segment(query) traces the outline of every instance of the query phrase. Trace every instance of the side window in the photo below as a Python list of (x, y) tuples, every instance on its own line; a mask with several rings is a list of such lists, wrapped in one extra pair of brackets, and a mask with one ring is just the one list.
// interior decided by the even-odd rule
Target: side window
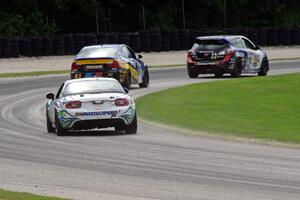
[(129, 50), (125, 47), (122, 47), (122, 53), (125, 58), (130, 58), (130, 54)]
[(242, 48), (240, 44), (239, 43), (238, 39), (236, 38), (237, 39), (233, 39), (231, 42), (232, 45), (237, 48)]
[(64, 86), (64, 82), (60, 87), (57, 93), (55, 98), (57, 99), (57, 97), (58, 99)]
[(237, 41), (238, 48), (245, 48), (245, 45), (242, 39), (240, 38), (238, 38)]
[(255, 47), (251, 42), (244, 38), (242, 38), (243, 41), (246, 47), (247, 48), (251, 49), (255, 49)]
[(134, 52), (131, 48), (127, 48), (130, 53), (130, 58), (136, 59), (136, 56)]

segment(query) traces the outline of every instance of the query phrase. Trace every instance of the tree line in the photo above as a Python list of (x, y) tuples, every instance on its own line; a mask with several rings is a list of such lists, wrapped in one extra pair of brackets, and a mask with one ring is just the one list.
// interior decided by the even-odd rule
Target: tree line
[(123, 32), (136, 31), (146, 29), (159, 29), (165, 31), (170, 31), (185, 28), (190, 29), (213, 28), (254, 27), (290, 27), (300, 25), (300, 1), (288, 0), (0, 0), (0, 36), (5, 37), (26, 36), (49, 35), (72, 32), (115, 32), (113, 31)]

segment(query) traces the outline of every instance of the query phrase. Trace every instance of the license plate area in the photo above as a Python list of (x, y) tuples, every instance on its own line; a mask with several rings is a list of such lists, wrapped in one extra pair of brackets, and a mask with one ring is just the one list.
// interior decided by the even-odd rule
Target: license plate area
[(85, 68), (87, 70), (93, 70), (102, 71), (103, 69), (103, 65), (86, 65)]
[(198, 62), (197, 65), (201, 65), (199, 66), (204, 65), (216, 65), (216, 63), (214, 62)]

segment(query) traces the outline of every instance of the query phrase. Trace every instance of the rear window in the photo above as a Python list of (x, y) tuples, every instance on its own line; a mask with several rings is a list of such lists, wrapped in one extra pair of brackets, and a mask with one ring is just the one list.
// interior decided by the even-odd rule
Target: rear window
[(114, 92), (121, 93), (125, 93), (124, 89), (123, 88), (120, 83), (116, 81), (106, 80), (83, 80), (81, 81), (71, 82), (66, 85), (62, 94), (63, 94), (63, 96), (75, 94), (79, 94), (96, 93), (105, 93)]
[(117, 48), (113, 47), (87, 47), (89, 48), (84, 48), (80, 51), (76, 57), (76, 59), (89, 58), (115, 58), (117, 53)]
[(193, 49), (198, 50), (213, 50), (225, 48), (228, 43), (229, 42), (223, 39), (197, 39), (194, 44), (193, 47)]

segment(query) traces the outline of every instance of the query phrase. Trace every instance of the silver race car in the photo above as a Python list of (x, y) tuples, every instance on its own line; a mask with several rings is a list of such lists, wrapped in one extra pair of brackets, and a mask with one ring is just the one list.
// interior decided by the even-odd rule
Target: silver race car
[(256, 73), (260, 76), (266, 76), (269, 70), (269, 64), (267, 56), (265, 52), (258, 46), (254, 44), (247, 38), (243, 36), (204, 36), (197, 38), (192, 48), (188, 51), (187, 60), (187, 71), (190, 78), (197, 78), (199, 74), (215, 74), (216, 77), (222, 77), (226, 73), (230, 73), (232, 77), (240, 77), (242, 73)]
[(49, 100), (46, 106), (46, 110), (47, 128), (48, 132), (56, 132), (58, 136), (66, 134), (70, 130), (80, 130), (111, 127), (114, 127), (116, 131), (120, 131), (124, 130), (128, 134), (133, 134), (137, 132), (137, 118), (135, 104), (134, 100), (127, 94), (128, 92), (127, 88), (123, 88), (119, 82), (112, 78), (83, 78), (81, 79), (68, 80), (61, 85), (56, 95), (50, 93), (46, 96)]

